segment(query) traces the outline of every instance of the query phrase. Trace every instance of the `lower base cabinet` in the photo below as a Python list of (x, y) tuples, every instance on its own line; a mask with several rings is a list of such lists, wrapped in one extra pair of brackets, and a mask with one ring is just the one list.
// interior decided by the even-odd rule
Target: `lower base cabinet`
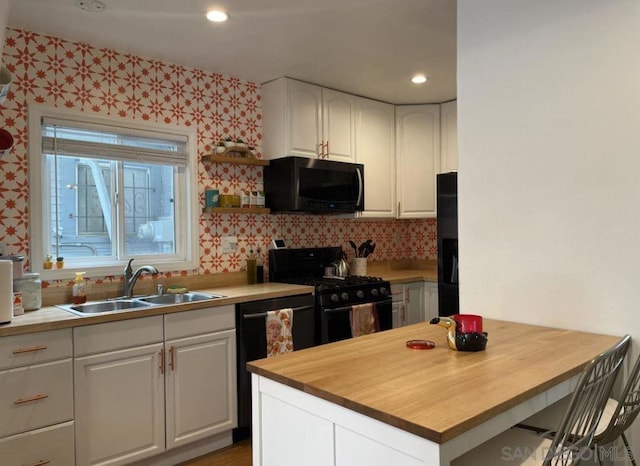
[(164, 427), (164, 383), (160, 367), (162, 343), (149, 345), (77, 358), (75, 362), (75, 389), (77, 456), (77, 465), (108, 465), (125, 464), (163, 452), (165, 448)]
[(438, 316), (438, 296), (437, 283), (431, 282), (411, 282), (413, 283), (391, 285), (392, 298), (393, 328), (428, 321), (434, 317)]
[(70, 421), (65, 423), (30, 431), (5, 438), (0, 439), (0, 463), (9, 466), (28, 466), (44, 465), (55, 466), (71, 466), (75, 464), (74, 437), (74, 422)]
[(169, 361), (166, 379), (166, 429), (167, 449), (180, 446), (208, 436), (231, 430), (236, 426), (235, 353), (235, 329), (170, 341), (166, 343)]
[(99, 465), (126, 465), (158, 455), (164, 452), (231, 429), (236, 426), (235, 323), (234, 305), (218, 307), (76, 328), (74, 332), (75, 376), (76, 459), (78, 466)]

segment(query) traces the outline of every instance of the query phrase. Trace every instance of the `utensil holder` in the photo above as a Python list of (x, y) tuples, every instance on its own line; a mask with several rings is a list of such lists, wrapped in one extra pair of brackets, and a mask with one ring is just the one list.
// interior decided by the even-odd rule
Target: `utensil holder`
[(351, 264), (351, 271), (350, 275), (359, 276), (367, 276), (367, 258), (353, 258)]

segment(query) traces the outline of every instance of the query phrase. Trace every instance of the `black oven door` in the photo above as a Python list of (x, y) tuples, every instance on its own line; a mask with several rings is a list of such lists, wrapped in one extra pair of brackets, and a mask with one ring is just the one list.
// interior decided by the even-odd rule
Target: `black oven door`
[[(351, 306), (343, 306), (345, 307), (327, 308), (329, 307), (322, 308), (319, 314), (320, 321), (318, 327), (320, 331), (319, 339), (321, 344), (344, 340), (352, 337), (350, 319)], [(389, 298), (375, 303), (378, 316), (380, 331), (392, 329), (392, 300)]]

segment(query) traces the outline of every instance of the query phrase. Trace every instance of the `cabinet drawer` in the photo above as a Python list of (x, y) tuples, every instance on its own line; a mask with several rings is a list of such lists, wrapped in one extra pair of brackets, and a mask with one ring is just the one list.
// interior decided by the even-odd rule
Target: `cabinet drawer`
[(57, 466), (73, 466), (75, 462), (74, 457), (74, 423), (71, 421), (66, 423), (27, 432), (0, 440), (0, 456), (3, 466), (34, 466), (38, 465)]
[(163, 326), (162, 315), (126, 320), (74, 328), (74, 353), (75, 357), (110, 351), (161, 342), (163, 339)]
[(7, 370), (0, 372), (0, 438), (73, 419), (73, 384), (72, 359), (52, 362)]
[(0, 338), (0, 370), (71, 357), (72, 353), (72, 336), (71, 329), (63, 329), (58, 330), (3, 337)]
[(169, 314), (165, 315), (165, 339), (167, 340), (208, 333), (231, 329), (235, 328), (235, 309), (233, 305), (222, 306), (178, 313)]

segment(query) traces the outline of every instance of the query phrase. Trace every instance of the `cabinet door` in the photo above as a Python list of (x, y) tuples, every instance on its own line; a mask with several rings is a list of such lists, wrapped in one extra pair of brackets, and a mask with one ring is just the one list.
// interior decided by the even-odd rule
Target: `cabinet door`
[(416, 105), (414, 106), (400, 106), (396, 108), (396, 152), (397, 174), (396, 178), (399, 207), (398, 218), (417, 218), (436, 217), (436, 206), (435, 177), (439, 169), (440, 147), (440, 114), (439, 105)]
[(230, 430), (237, 426), (236, 393), (235, 340), (235, 329), (221, 332), (174, 340), (166, 342), (167, 367), (166, 384), (166, 412), (167, 450), (217, 433)]
[(163, 345), (159, 343), (151, 345), (76, 358), (74, 390), (75, 395), (76, 459), (79, 465), (122, 465), (154, 455), (164, 451), (164, 376), (161, 369)]
[(286, 134), (287, 144), (287, 153), (282, 155), (296, 155), (311, 158), (318, 158), (318, 146), (321, 142), (322, 130), (322, 89), (318, 86), (294, 80), (286, 80), (286, 121), (288, 122)]
[(425, 315), (423, 295), (423, 282), (417, 282), (405, 285), (405, 300), (407, 320), (407, 324), (413, 324), (425, 321)]
[(392, 304), (392, 327), (395, 328), (401, 327), (405, 325), (404, 320), (404, 303), (401, 301), (393, 301)]
[(444, 173), (458, 170), (457, 129), (457, 100), (441, 104), (441, 146), (440, 173)]
[(381, 218), (386, 217), (395, 218), (397, 214), (396, 208), (395, 165), (395, 111), (393, 105), (383, 103), (362, 98), (357, 98), (356, 103), (356, 162), (365, 164), (365, 210), (359, 216), (374, 218)]
[(322, 93), (323, 135), (323, 141), (327, 144), (328, 150), (328, 158), (332, 160), (346, 162), (354, 162), (355, 158), (355, 139), (356, 101), (355, 96), (341, 92), (323, 88)]
[(439, 316), (438, 301), (438, 284), (435, 282), (425, 282), (424, 285), (425, 315), (427, 321)]

